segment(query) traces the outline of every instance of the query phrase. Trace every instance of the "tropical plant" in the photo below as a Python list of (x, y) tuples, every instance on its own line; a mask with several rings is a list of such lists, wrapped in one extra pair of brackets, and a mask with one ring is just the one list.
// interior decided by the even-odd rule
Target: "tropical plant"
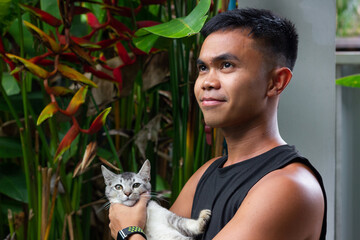
[(175, 199), (184, 183), (201, 164), (217, 151), (210, 143), (214, 138), (211, 130), (203, 124), (201, 114), (196, 105), (192, 89), (197, 74), (192, 64), (198, 53), (201, 37), (196, 35), (207, 18), (206, 14), (213, 15), (217, 13), (220, 2), (215, 1), (209, 12), (210, 0), (167, 1), (161, 0), (94, 0), (22, 1), (0, 2), (0, 24), (1, 30), (0, 53), (3, 61), (0, 61), (0, 106), (1, 110), (0, 155), (0, 236), (14, 236), (18, 239), (106, 239), (109, 235), (102, 226), (107, 226), (106, 218), (101, 217), (103, 199), (103, 185), (98, 166), (104, 164), (115, 169), (134, 171), (146, 157), (152, 162), (152, 182), (157, 192), (166, 195), (171, 187), (171, 200)]

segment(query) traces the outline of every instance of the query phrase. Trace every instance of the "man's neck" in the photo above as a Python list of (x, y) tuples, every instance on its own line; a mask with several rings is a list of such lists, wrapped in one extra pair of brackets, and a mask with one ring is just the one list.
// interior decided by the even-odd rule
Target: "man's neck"
[(281, 137), (279, 133), (276, 119), (270, 123), (266, 124), (260, 124), (256, 126), (252, 126), (247, 128), (223, 128), (222, 130), (227, 143), (228, 151), (228, 159), (225, 164), (224, 167), (246, 160), (259, 155), (268, 151), (278, 146), (286, 144), (286, 143)]

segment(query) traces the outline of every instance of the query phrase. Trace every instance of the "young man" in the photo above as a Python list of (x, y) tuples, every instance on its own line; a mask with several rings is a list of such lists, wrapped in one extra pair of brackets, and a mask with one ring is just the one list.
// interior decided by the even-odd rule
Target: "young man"
[[(290, 81), (297, 54), (298, 36), (292, 23), (265, 10), (249, 9), (243, 9), (225, 12), (214, 17), (204, 26), (202, 33), (205, 37), (197, 63), (199, 72), (194, 91), (207, 125), (221, 129), (225, 137), (228, 148), (228, 156), (210, 160), (199, 169), (188, 181), (170, 210), (179, 215), (186, 217), (197, 217), (200, 211), (207, 208), (212, 210), (211, 220), (205, 234), (198, 239), (235, 240), (312, 240), (325, 239), (326, 229), (326, 196), (320, 175), (305, 158), (301, 157), (293, 146), (289, 146), (280, 136), (277, 121), (277, 111), (280, 95)], [(143, 198), (131, 209), (122, 206), (112, 205), (110, 209), (110, 225), (113, 235), (123, 228), (132, 225), (144, 227), (145, 211), (147, 198)], [(144, 239), (139, 235), (132, 235), (130, 239)], [(126, 219), (121, 216), (134, 216)]]

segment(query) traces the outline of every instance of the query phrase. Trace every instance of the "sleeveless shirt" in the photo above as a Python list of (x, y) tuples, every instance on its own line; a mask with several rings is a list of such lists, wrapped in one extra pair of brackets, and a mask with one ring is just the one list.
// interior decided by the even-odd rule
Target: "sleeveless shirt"
[(227, 160), (227, 156), (222, 157), (214, 161), (208, 168), (200, 179), (197, 186), (193, 201), (191, 217), (195, 220), (199, 215), (200, 211), (204, 209), (209, 209), (213, 212), (209, 223), (207, 229), (204, 234), (200, 235), (197, 239), (210, 240), (230, 221), (237, 211), (250, 189), (264, 176), (273, 171), (284, 167), (292, 163), (297, 162), (301, 163), (309, 167), (317, 179), (323, 192), (324, 200), (324, 216), (320, 240), (325, 240), (326, 230), (326, 221), (327, 203), (325, 190), (322, 179), (319, 173), (306, 158), (302, 157), (297, 151), (294, 146), (284, 145), (274, 148), (258, 156), (226, 167), (222, 167)]

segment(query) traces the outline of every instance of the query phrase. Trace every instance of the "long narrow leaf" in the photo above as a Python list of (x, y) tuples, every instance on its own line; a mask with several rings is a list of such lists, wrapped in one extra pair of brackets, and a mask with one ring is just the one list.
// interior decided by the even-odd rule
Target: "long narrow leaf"
[(28, 203), (28, 197), (26, 185), (26, 181), (24, 176), (24, 172), (16, 165), (10, 164), (1, 164), (0, 169), (0, 193), (4, 194), (11, 198), (21, 202)]

